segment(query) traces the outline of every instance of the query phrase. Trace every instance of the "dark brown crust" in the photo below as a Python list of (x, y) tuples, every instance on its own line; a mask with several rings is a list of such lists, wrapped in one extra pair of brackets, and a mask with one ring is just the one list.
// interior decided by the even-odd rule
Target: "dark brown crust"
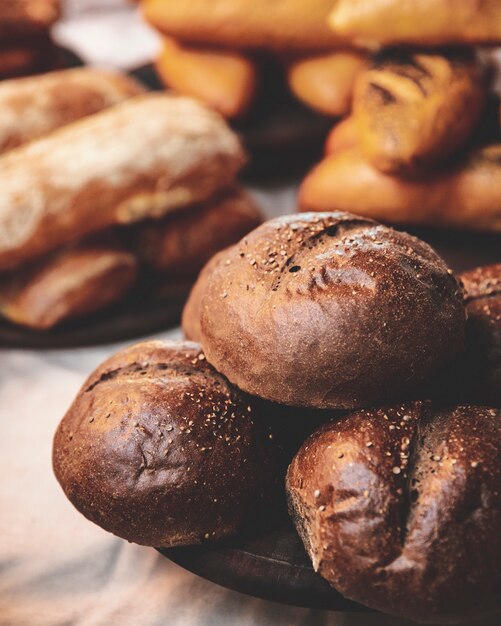
[(263, 222), (262, 215), (251, 197), (241, 189), (233, 188), (199, 206), (185, 212), (171, 215), (157, 223), (148, 223), (139, 230), (138, 252), (149, 267), (174, 279), (193, 278), (215, 253), (237, 242), (246, 234)]
[(307, 440), (289, 467), (287, 481), (290, 509), (307, 550), (318, 572), (347, 597), (382, 611), (421, 622), (446, 623), (466, 621), (496, 609), (501, 597), (501, 578), (499, 565), (501, 557), (501, 411), (483, 407), (459, 406), (442, 411), (426, 403), (415, 402), (402, 405), (362, 411), (325, 424)]
[(120, 537), (145, 545), (164, 547), (194, 544), (218, 540), (248, 528), (253, 529), (263, 514), (269, 522), (283, 482), (283, 475), (279, 470), (279, 454), (274, 440), (249, 399), (229, 386), (226, 380), (211, 368), (196, 343), (147, 342), (123, 350), (109, 359), (89, 377), (56, 432), (53, 450), (53, 463), (56, 476), (69, 499), (87, 518)]
[(440, 257), (424, 242), (366, 219), (344, 213), (313, 213), (282, 217), (269, 221), (251, 233), (227, 253), (208, 278), (201, 311), (202, 344), (209, 361), (231, 381), (245, 391), (279, 403), (317, 408), (354, 408), (401, 396), (432, 374), (462, 349), (465, 316), (460, 285)]

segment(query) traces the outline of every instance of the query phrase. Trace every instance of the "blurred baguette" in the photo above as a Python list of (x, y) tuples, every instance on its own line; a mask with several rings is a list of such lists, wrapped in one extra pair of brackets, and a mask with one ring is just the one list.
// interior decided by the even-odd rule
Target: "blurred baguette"
[(468, 159), (452, 170), (433, 174), (419, 180), (405, 179), (384, 174), (367, 162), (359, 150), (354, 149), (328, 156), (303, 181), (300, 191), (300, 206), (302, 211), (347, 211), (390, 224), (454, 228), (480, 231), (501, 232), (501, 143), (474, 151)]
[(0, 269), (10, 268), (50, 251), (64, 244), (113, 225), (133, 223), (143, 219), (161, 217), (171, 211), (205, 200), (232, 183), (246, 159), (237, 138), (218, 114), (187, 98), (151, 94), (138, 97), (57, 130), (48, 136), (15, 149), (0, 157)]
[(59, 127), (100, 111), (126, 99), (143, 93), (145, 89), (136, 81), (122, 73), (88, 68), (79, 68), (55, 72), (33, 77), (3, 81), (0, 86), (0, 153), (42, 136)]

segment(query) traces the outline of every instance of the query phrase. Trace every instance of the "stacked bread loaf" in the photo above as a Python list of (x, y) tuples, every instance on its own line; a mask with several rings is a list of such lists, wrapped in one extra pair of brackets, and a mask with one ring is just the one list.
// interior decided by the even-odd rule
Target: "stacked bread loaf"
[(48, 70), (52, 67), (55, 59), (54, 48), (50, 35), (50, 28), (58, 18), (60, 13), (60, 0), (0, 0), (0, 78), (26, 75)]
[(159, 277), (162, 284), (191, 280), (211, 254), (237, 240), (262, 220), (252, 200), (239, 188), (235, 178), (246, 160), (238, 140), (218, 114), (187, 98), (147, 94), (137, 82), (121, 74), (82, 68), (3, 82), (0, 86), (0, 182), (3, 192), (0, 201), (0, 312), (12, 322), (39, 329), (48, 329), (64, 321), (100, 310), (125, 296), (148, 275)]
[(270, 66), (282, 73), (291, 91), (308, 106), (329, 116), (344, 116), (350, 111), (354, 77), (366, 64), (366, 52), (354, 50), (328, 28), (327, 19), (333, 0), (275, 0), (271, 3), (266, 0), (198, 0), (183, 4), (175, 0), (141, 0), (145, 18), (163, 35), (164, 47), (157, 61), (158, 74), (168, 86), (180, 92), (200, 99), (230, 118), (242, 117), (251, 111), (262, 96), (263, 76)]
[(328, 22), (333, 34), (357, 46), (378, 48), (367, 69), (361, 72), (355, 81), (352, 112), (334, 128), (327, 142), (325, 158), (307, 177), (301, 188), (300, 201), (303, 210), (345, 210), (393, 224), (446, 227), (493, 232), (501, 232), (501, 203), (499, 199), (501, 180), (501, 144), (499, 99), (492, 87), (493, 68), (488, 53), (479, 54), (479, 48), (501, 43), (501, 4), (496, 0), (485, 0), (479, 4), (470, 0), (403, 2), (396, 0), (368, 2), (364, 0), (338, 0), (333, 6)]
[[(86, 517), (115, 534), (137, 543), (164, 547), (205, 543), (262, 528), (263, 519), (271, 521), (287, 490), (290, 513), (316, 570), (343, 594), (371, 607), (423, 622), (458, 622), (499, 609), (501, 581), (501, 410), (500, 382), (501, 362), (501, 266), (478, 269), (464, 276), (466, 288), (431, 247), (414, 237), (353, 214), (334, 212), (285, 216), (264, 223), (234, 245), (216, 255), (202, 271), (184, 311), (183, 326), (187, 338), (200, 343), (142, 343), (110, 358), (89, 377), (57, 430), (53, 452), (54, 471), (68, 498)], [(437, 393), (434, 381), (453, 379), (455, 383)], [(313, 433), (305, 440), (295, 441), (300, 431)]]

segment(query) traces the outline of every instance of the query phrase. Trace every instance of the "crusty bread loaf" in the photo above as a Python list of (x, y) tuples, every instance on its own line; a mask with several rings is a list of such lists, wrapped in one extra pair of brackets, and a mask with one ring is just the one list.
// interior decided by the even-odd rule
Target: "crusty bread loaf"
[(364, 54), (353, 51), (339, 51), (297, 59), (288, 65), (287, 76), (290, 88), (295, 95), (309, 106), (323, 114), (338, 117), (349, 114), (352, 108), (353, 92), (356, 78), (367, 67), (367, 59)]
[(391, 224), (448, 227), (482, 231), (501, 232), (501, 143), (475, 150), (457, 166), (442, 172), (438, 171), (423, 178), (411, 179), (386, 175), (369, 164), (358, 149), (332, 154), (315, 167), (303, 182), (300, 191), (300, 207), (305, 211), (343, 210), (355, 213)]
[(418, 622), (451, 623), (467, 621), (501, 607), (501, 533), (501, 411), (479, 406), (456, 406), (443, 410), (418, 401), (405, 404), (361, 411), (326, 423), (306, 441), (288, 469), (287, 486), (291, 514), (315, 569), (344, 595), (373, 608)]
[(406, 394), (462, 350), (465, 319), (462, 292), (456, 278), (430, 246), (416, 238), (351, 214), (341, 213), (311, 213), (285, 216), (268, 221), (225, 252), (208, 276), (201, 304), (201, 342), (208, 361), (232, 382), (245, 391), (275, 402), (296, 406), (337, 409), (364, 406)]
[(501, 3), (497, 0), (338, 0), (331, 3), (332, 12), (327, 20), (334, 34), (347, 40), (356, 45), (365, 45), (370, 47), (409, 44), (420, 46), (435, 46), (451, 44), (464, 44), (471, 45), (497, 43), (501, 43)]
[(0, 40), (14, 39), (21, 35), (28, 35), (35, 34), (46, 31), (58, 18), (60, 14), (60, 4), (59, 0), (0, 0)]
[(158, 218), (169, 212), (207, 199), (220, 189), (230, 185), (244, 162), (244, 156), (237, 137), (225, 124), (221, 117), (192, 100), (163, 94), (138, 97), (57, 130), (48, 136), (13, 150), (0, 157), (0, 269), (9, 268), (91, 233), (116, 224), (127, 224), (147, 218)]
[(39, 330), (48, 330), (64, 322), (90, 314), (103, 309), (120, 300), (131, 288), (137, 278), (137, 264), (135, 256), (119, 246), (107, 245), (95, 245), (90, 243), (80, 245), (68, 250), (63, 251), (42, 262), (38, 261), (35, 267), (25, 270), (19, 270), (12, 276), (0, 282), (0, 313), (11, 322)]
[(133, 96), (141, 94), (144, 90), (137, 81), (119, 72), (85, 68), (78, 68), (48, 73), (40, 76), (5, 81), (0, 84), (0, 153), (42, 136), (59, 127), (107, 108)]
[(244, 529), (255, 532), (261, 523), (270, 524), (283, 490), (282, 454), (252, 399), (238, 392), (208, 364), (196, 343), (147, 342), (123, 350), (106, 361), (89, 377), (58, 428), (54, 441), (53, 460), (55, 474), (70, 501), (90, 520), (121, 537), (141, 544), (160, 547), (197, 544), (220, 540)]
[(330, 48), (340, 41), (327, 27), (327, 17), (332, 7), (333, 0), (272, 0), (196, 0), (182, 2), (175, 0), (143, 0), (142, 5), (146, 19), (155, 27), (165, 34), (187, 42), (212, 44), (219, 47), (240, 48), (249, 48), (298, 49), (302, 50)]
[(186, 211), (170, 215), (156, 223), (149, 222), (138, 228), (138, 252), (144, 263), (150, 268), (163, 274), (171, 280), (188, 279), (195, 277), (207, 261), (218, 251), (239, 241), (242, 237), (262, 223), (263, 217), (252, 198), (241, 189), (232, 188), (198, 206)]
[(485, 68), (473, 52), (467, 51), (436, 53), (412, 52), (393, 50), (375, 57), (369, 70), (360, 74), (356, 80), (353, 101), (353, 115), (361, 150), (369, 162), (381, 171), (389, 173), (411, 173), (442, 164), (470, 139), (478, 124), (486, 103), (487, 95), (487, 84)]
[(163, 49), (156, 63), (157, 70), (164, 83), (179, 93), (199, 99), (228, 118), (237, 118), (246, 114), (252, 105), (257, 94), (259, 79), (259, 72), (257, 64), (250, 56), (239, 52), (182, 44), (170, 38), (164, 38)]

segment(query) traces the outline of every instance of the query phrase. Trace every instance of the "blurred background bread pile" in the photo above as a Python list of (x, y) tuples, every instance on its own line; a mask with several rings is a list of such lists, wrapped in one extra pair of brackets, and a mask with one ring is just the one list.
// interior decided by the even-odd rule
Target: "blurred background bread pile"
[(135, 288), (144, 290), (151, 282), (161, 286), (190, 282), (211, 254), (236, 241), (261, 221), (260, 213), (251, 199), (238, 186), (236, 178), (246, 159), (238, 140), (219, 115), (190, 99), (164, 94), (145, 94), (142, 85), (120, 73), (84, 68), (7, 81), (0, 83), (0, 107), (3, 113), (0, 125), (0, 176), (3, 192), (0, 201), (0, 312), (12, 322), (44, 330), (73, 318), (96, 312), (123, 298)]
[(61, 9), (59, 0), (0, 0), (0, 78), (26, 75), (50, 69), (55, 61), (55, 49), (50, 34), (51, 27), (59, 18)]
[(493, 88), (495, 72), (487, 46), (501, 44), (501, 4), (496, 0), (486, 0), (480, 4), (469, 0), (454, 2), (443, 0), (418, 2), (339, 0), (332, 3), (328, 23), (334, 35), (352, 45), (375, 51), (366, 70), (360, 72), (355, 81), (351, 113), (335, 126), (327, 142), (324, 160), (306, 177), (299, 194), (303, 210), (346, 210), (394, 224), (444, 227), (495, 232), (501, 231), (501, 143), (499, 98)]

